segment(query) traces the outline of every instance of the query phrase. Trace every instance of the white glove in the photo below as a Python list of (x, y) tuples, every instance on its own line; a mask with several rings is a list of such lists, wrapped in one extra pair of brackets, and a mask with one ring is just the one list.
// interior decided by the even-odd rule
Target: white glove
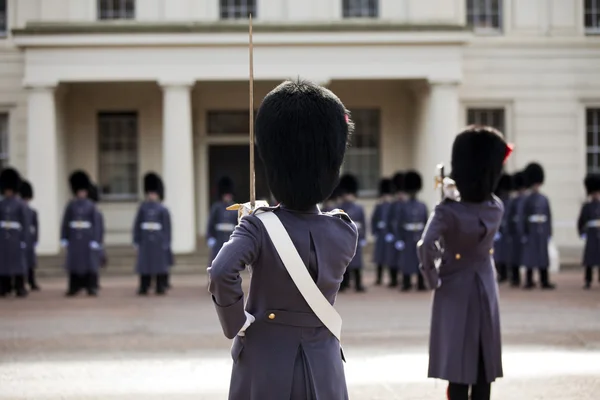
[(20, 243), (21, 249), (26, 249), (26, 247), (27, 247), (25, 242), (22, 242)]
[(38, 243), (37, 242), (34, 244), (34, 248), (37, 248)]
[(498, 232), (497, 232), (494, 237), (494, 241), (497, 241), (501, 239), (502, 235)]
[(365, 247), (367, 243), (367, 240), (365, 239), (361, 239), (359, 243), (360, 245), (360, 247)]
[(439, 277), (438, 279), (438, 283), (436, 289), (439, 289), (441, 287), (442, 283), (441, 279)]
[(255, 317), (246, 311), (244, 311), (246, 316), (246, 321), (245, 323), (238, 333), (238, 336), (245, 336), (245, 332), (250, 325), (254, 322), (255, 322)]
[(405, 248), (405, 244), (404, 242), (400, 240), (401, 241), (396, 241), (395, 246), (396, 250), (401, 251)]
[(386, 224), (386, 222), (384, 221), (379, 221), (377, 224), (377, 228), (381, 229), (385, 228)]
[(207, 244), (209, 248), (211, 248), (215, 246), (216, 242), (217, 242), (215, 238), (211, 237), (209, 239), (208, 237)]
[(460, 199), (460, 194), (456, 186), (456, 185), (455, 181), (447, 177), (443, 179), (443, 191), (445, 198), (447, 198), (455, 201), (459, 201)]
[(587, 239), (587, 235), (586, 234), (582, 234), (581, 237), (582, 240), (586, 240)]
[(68, 240), (64, 239), (60, 242), (61, 247), (65, 248), (66, 247), (67, 247), (69, 243), (68, 244)]
[(385, 240), (387, 243), (391, 243), (394, 239), (394, 235), (390, 233), (388, 233), (387, 235), (386, 233)]
[(100, 245), (96, 241), (92, 241), (89, 243), (89, 247), (92, 249), (96, 250), (100, 249)]

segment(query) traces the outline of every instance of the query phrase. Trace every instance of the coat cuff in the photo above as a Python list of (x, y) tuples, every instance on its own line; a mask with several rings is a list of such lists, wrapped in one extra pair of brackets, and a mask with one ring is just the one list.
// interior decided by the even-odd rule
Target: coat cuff
[(244, 308), (244, 300), (243, 296), (236, 302), (228, 306), (223, 307), (218, 304), (214, 296), (212, 297), (223, 332), (228, 339), (233, 339), (244, 325), (246, 321), (246, 316)]

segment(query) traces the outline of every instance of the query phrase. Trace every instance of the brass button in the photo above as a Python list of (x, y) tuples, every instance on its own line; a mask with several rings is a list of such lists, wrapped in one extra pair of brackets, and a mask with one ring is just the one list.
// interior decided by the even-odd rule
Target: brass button
[(460, 260), (461, 259), (461, 255), (457, 253), (455, 256), (456, 261), (457, 260)]
[(493, 255), (494, 253), (494, 249), (490, 249), (489, 253), (491, 254), (489, 255)]
[(270, 313), (268, 316), (269, 319), (271, 320), (275, 319), (275, 315), (274, 313)]

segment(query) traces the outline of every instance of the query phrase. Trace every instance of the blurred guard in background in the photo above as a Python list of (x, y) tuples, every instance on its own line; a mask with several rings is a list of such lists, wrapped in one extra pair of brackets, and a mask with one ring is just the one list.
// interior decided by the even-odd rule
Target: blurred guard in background
[(375, 238), (375, 245), (373, 253), (373, 261), (377, 269), (376, 285), (381, 285), (384, 268), (386, 267), (386, 250), (387, 244), (385, 238), (387, 230), (387, 222), (388, 216), (392, 203), (392, 184), (391, 180), (386, 178), (379, 181), (379, 201), (373, 212), (371, 220), (371, 230), (372, 234)]

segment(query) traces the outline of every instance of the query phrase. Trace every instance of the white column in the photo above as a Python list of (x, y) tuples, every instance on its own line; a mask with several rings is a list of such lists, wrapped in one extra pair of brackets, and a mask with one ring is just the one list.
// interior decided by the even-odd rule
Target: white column
[(59, 254), (60, 219), (62, 215), (62, 208), (59, 203), (58, 150), (57, 125), (55, 94), (55, 87), (30, 87), (28, 91), (27, 130), (27, 177), (33, 186), (35, 195), (32, 205), (37, 211), (40, 229), (37, 250), (38, 254), (45, 255)]
[(436, 165), (443, 162), (447, 176), (450, 172), (451, 151), (454, 138), (459, 130), (459, 109), (458, 84), (454, 82), (430, 82), (428, 93), (426, 93), (424, 130), (420, 133), (424, 136), (420, 142), (423, 147), (420, 152), (421, 156), (420, 170), (423, 175), (423, 191), (422, 198), (431, 209), (439, 202), (441, 196), (439, 190), (434, 190), (434, 179), (437, 174)]
[(185, 253), (194, 252), (196, 245), (194, 194), (193, 149), (192, 132), (191, 93), (191, 83), (178, 84), (162, 84), (163, 92), (163, 177), (166, 187), (165, 202), (171, 214), (172, 232), (172, 249), (174, 253)]

